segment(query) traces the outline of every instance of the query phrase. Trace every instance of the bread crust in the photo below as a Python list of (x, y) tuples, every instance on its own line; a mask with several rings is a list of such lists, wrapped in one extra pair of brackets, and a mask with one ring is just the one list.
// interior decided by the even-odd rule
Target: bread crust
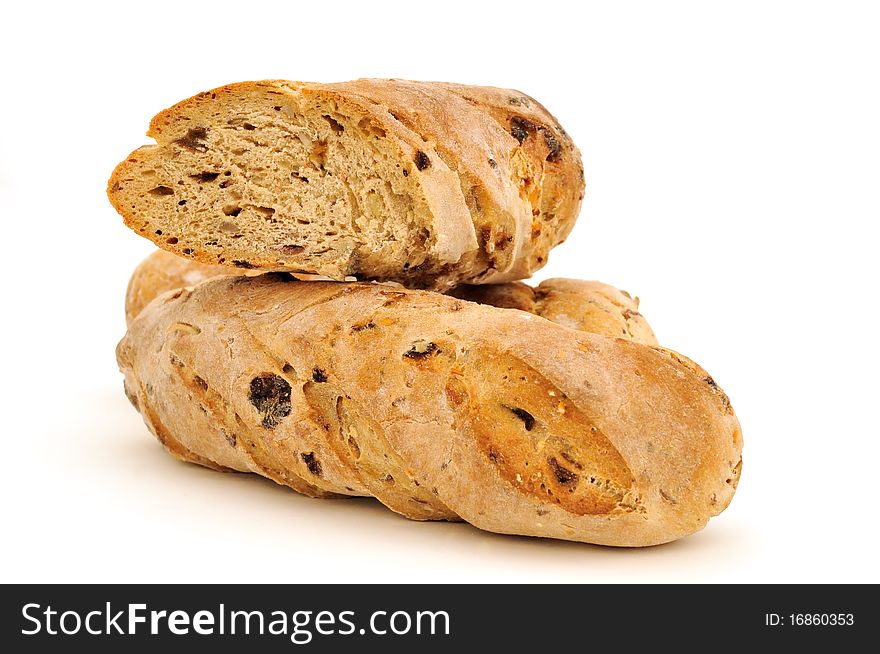
[(622, 546), (643, 546), (666, 542), (695, 532), (730, 503), (738, 479), (742, 441), (739, 425), (726, 396), (704, 370), (681, 355), (659, 347), (577, 331), (521, 311), (484, 306), (451, 297), (384, 284), (299, 282), (288, 275), (272, 273), (255, 277), (224, 277), (159, 296), (136, 317), (116, 350), (128, 392), (156, 434), (172, 434), (181, 447), (217, 467), (256, 472), (312, 496), (373, 495), (399, 513), (415, 519), (463, 519), (484, 530)]
[[(638, 310), (639, 299), (602, 282), (567, 279), (549, 279), (534, 288), (520, 281), (501, 284), (462, 286), (452, 289), (449, 294), (460, 299), (501, 308), (521, 310), (547, 319), (570, 328), (607, 336), (625, 338), (649, 345), (659, 345), (650, 326)], [(135, 270), (130, 280), (126, 298), (126, 325), (130, 323), (154, 298), (168, 291), (194, 286), (208, 279), (245, 274), (260, 274), (260, 271), (239, 271), (223, 266), (214, 266), (183, 259), (162, 250), (158, 250), (146, 258)]]
[[(359, 80), (331, 85), (272, 80), (234, 84), (198, 94), (156, 115), (148, 133), (159, 145), (139, 148), (117, 167), (108, 184), (108, 196), (129, 227), (168, 251), (202, 263), (305, 272), (341, 279), (347, 276), (397, 281), (412, 287), (446, 289), (460, 283), (494, 283), (522, 279), (545, 264), (549, 249), (563, 240), (573, 226), (583, 195), (583, 170), (578, 149), (549, 112), (519, 91), (402, 80)], [(260, 129), (239, 116), (298, 116), (304, 108), (326, 110), (341, 120), (343, 115), (390, 149), (407, 184), (406, 195), (417, 221), (400, 227), (394, 237), (382, 236), (372, 222), (357, 230), (343, 225), (326, 253), (308, 240), (316, 235), (277, 208), (275, 201), (292, 182), (234, 165), (240, 155), (228, 156), (222, 130)], [(236, 203), (251, 207), (231, 222), (219, 213), (242, 208), (223, 208), (220, 200), (232, 193)], [(243, 239), (234, 243), (221, 227), (235, 221)], [(213, 204), (196, 215), (196, 199), (210, 197)], [(333, 129), (326, 135), (313, 134), (305, 138), (334, 142)], [(267, 216), (278, 228), (267, 234), (260, 232)], [(402, 221), (401, 211), (386, 211), (385, 221)], [(355, 202), (351, 217), (354, 224), (365, 209)], [(175, 176), (184, 158), (191, 169), (181, 178)], [(267, 176), (271, 186), (258, 189), (253, 181)], [(221, 191), (216, 185), (233, 182), (238, 186)], [(217, 174), (232, 174), (230, 180), (217, 181)], [(341, 163), (335, 169), (337, 177), (346, 173)], [(254, 140), (256, 148), (272, 145)], [(385, 183), (404, 184), (402, 177)]]

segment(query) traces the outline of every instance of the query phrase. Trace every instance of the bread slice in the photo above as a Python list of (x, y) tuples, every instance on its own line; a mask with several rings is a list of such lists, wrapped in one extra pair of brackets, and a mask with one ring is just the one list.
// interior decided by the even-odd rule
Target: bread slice
[(583, 194), (583, 171), (578, 150), (550, 113), (523, 93), (499, 89), (396, 80), (362, 80), (326, 85), (283, 81), (241, 82), (196, 95), (156, 115), (147, 132), (158, 144), (140, 147), (116, 168), (107, 187), (109, 198), (128, 226), (170, 252), (204, 263), (250, 269), (277, 269), (317, 274), (340, 280), (348, 276), (397, 281), (409, 286), (442, 289), (461, 283), (495, 283), (525, 278), (545, 264), (549, 250), (564, 239), (575, 221)]
[[(524, 311), (576, 330), (612, 337), (618, 337), (649, 345), (658, 345), (651, 327), (638, 310), (639, 300), (614, 287), (600, 282), (569, 279), (549, 279), (534, 287), (521, 282), (487, 285), (459, 286), (449, 293), (455, 297), (481, 304)], [(257, 275), (260, 271), (240, 271), (224, 266), (204, 264), (178, 257), (162, 250), (157, 250), (143, 261), (135, 270), (129, 282), (126, 298), (126, 324), (130, 324), (153, 299), (166, 292), (196, 285), (209, 279), (226, 276)]]

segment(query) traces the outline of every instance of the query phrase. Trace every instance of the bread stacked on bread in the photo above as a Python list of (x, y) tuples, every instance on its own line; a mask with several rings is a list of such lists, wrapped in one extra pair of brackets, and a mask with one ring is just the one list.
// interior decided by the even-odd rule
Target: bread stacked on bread
[(329, 85), (282, 81), (240, 83), (199, 94), (157, 115), (149, 131), (159, 144), (136, 149), (112, 174), (107, 194), (128, 225), (161, 247), (134, 271), (125, 301), (128, 332), (116, 350), (127, 394), (153, 433), (174, 456), (219, 470), (254, 472), (312, 497), (372, 496), (407, 518), (461, 520), (490, 531), (622, 546), (665, 543), (697, 531), (729, 504), (738, 482), (743, 438), (729, 400), (707, 372), (682, 355), (661, 347), (631, 296), (599, 282), (553, 279), (534, 287), (518, 282), (545, 264), (549, 250), (569, 234), (584, 194), (580, 154), (567, 134), (542, 106), (520, 91), (394, 80), (363, 80)]

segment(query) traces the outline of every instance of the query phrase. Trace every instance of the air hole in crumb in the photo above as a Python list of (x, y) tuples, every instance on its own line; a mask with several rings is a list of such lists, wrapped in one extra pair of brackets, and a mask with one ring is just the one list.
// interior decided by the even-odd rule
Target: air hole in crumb
[(169, 237), (166, 241), (167, 244), (174, 245), (178, 243), (178, 238), (176, 237)]
[(344, 126), (337, 121), (329, 115), (323, 115), (322, 118), (327, 121), (331, 128), (334, 133), (339, 134), (344, 132)]
[(251, 131), (255, 130), (257, 128), (252, 124), (248, 123), (244, 123), (242, 126), (244, 130)]
[(148, 191), (149, 194), (157, 196), (164, 196), (173, 195), (174, 192), (172, 188), (165, 186), (158, 186)]
[(236, 217), (241, 213), (242, 209), (240, 206), (230, 206), (228, 205), (223, 207), (222, 211), (223, 211), (224, 215), (229, 216)]
[(191, 178), (199, 182), (206, 183), (212, 182), (218, 178), (220, 174), (219, 172), (201, 172), (197, 174), (190, 175), (190, 179)]

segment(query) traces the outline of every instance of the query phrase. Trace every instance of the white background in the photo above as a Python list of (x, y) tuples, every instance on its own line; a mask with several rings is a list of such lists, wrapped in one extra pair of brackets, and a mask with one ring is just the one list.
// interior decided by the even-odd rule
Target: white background
[[(3, 82), (0, 122), (0, 234), (2, 241), (2, 537), (0, 541), (0, 581), (450, 581), (573, 581), (880, 582), (876, 551), (880, 465), (877, 253), (880, 212), (880, 28), (876, 4), (849, 2), (476, 2), (250, 2), (61, 4), (18, 3), (5, 7), (0, 48)], [(124, 398), (113, 350), (124, 329), (123, 294), (130, 271), (153, 247), (125, 228), (103, 194), (113, 166), (147, 138), (143, 134), (153, 114), (183, 97), (229, 82), (265, 78), (337, 81), (366, 75), (513, 86), (538, 98), (555, 113), (583, 151), (588, 189), (579, 224), (539, 275), (601, 279), (636, 293), (661, 341), (700, 362), (730, 394), (745, 432), (743, 481), (730, 508), (695, 536), (667, 546), (633, 551), (493, 535), (463, 525), (410, 523), (368, 500), (312, 501), (254, 476), (224, 475), (177, 462), (163, 452)]]

